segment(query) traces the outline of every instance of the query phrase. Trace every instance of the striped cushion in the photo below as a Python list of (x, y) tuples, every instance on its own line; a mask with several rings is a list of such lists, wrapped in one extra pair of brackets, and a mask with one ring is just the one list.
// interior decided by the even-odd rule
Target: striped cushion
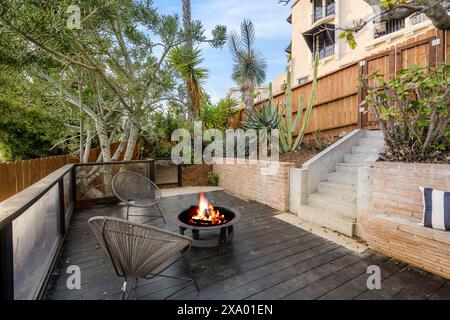
[(420, 188), (422, 192), (423, 196), (424, 211), (423, 218), (423, 225), (426, 227), (446, 231), (450, 231), (450, 192), (447, 192), (436, 190), (429, 188)]

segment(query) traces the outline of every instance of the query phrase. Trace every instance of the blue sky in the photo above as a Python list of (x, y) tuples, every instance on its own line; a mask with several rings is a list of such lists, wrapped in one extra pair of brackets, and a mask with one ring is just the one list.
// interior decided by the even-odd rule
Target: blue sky
[[(288, 46), (291, 36), (291, 29), (286, 19), (290, 14), (290, 6), (285, 6), (278, 4), (278, 0), (191, 0), (192, 14), (193, 19), (202, 21), (208, 35), (215, 25), (220, 24), (226, 25), (229, 30), (239, 31), (241, 20), (246, 19), (252, 20), (255, 26), (256, 34), (256, 47), (268, 63), (266, 83), (270, 82), (275, 76), (283, 72), (287, 64), (284, 49)], [(232, 59), (227, 46), (221, 49), (215, 49), (205, 44), (202, 53), (204, 60), (203, 66), (209, 70), (209, 76), (204, 85), (205, 90), (211, 97), (215, 101), (225, 96), (229, 88), (237, 85), (231, 80), (232, 64)], [(181, 0), (153, 0), (154, 4), (160, 13), (169, 14), (177, 13), (181, 16)]]

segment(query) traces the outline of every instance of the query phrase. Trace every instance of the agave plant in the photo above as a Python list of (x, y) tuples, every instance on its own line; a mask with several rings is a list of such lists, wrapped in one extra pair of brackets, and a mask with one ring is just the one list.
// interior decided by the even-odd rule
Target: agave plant
[[(273, 101), (272, 94), (268, 103), (265, 103), (260, 107), (256, 109), (251, 112), (246, 112), (247, 119), (241, 126), (245, 129), (252, 129), (256, 130), (265, 129), (269, 130), (273, 129), (277, 129), (279, 125), (279, 118), (278, 113), (274, 106)], [(270, 84), (269, 89), (270, 95), (272, 91), (272, 85)]]

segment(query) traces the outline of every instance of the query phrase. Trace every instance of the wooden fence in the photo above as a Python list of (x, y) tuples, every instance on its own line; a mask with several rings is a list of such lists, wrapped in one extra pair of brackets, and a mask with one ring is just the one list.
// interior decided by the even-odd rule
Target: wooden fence
[[(65, 155), (60, 156), (48, 157), (30, 160), (19, 161), (4, 163), (0, 163), (0, 202), (23, 190), (32, 185), (56, 170), (69, 163), (78, 163), (78, 157)], [(97, 159), (101, 151), (98, 147), (91, 150), (89, 162), (95, 162)], [(117, 149), (120, 143), (119, 141), (110, 145), (112, 155)], [(136, 148), (132, 159), (134, 160), (138, 159), (138, 148)], [(123, 152), (119, 159), (119, 160), (123, 160), (124, 153)]]
[(26, 160), (4, 163), (0, 163), (0, 202), (27, 188), (66, 164), (78, 162), (78, 158), (71, 156), (55, 156), (53, 157), (48, 157), (30, 160)]
[[(354, 63), (345, 66), (329, 74), (323, 75), (318, 79), (316, 100), (313, 109), (310, 122), (307, 128), (307, 138), (311, 137), (312, 133), (319, 131), (329, 136), (336, 136), (343, 132), (348, 132), (356, 128), (373, 129), (378, 127), (375, 115), (371, 110), (361, 109), (361, 103), (367, 94), (359, 85), (360, 80), (363, 76), (379, 71), (390, 77), (402, 69), (415, 64), (422, 66), (435, 66), (438, 62), (449, 61), (450, 45), (449, 37), (450, 33), (431, 29), (429, 32), (411, 38), (406, 42), (393, 46), (387, 50)], [(304, 100), (309, 98), (313, 83), (309, 82), (293, 88), (293, 107), (294, 117), (298, 110), (299, 97), (303, 96)], [(274, 96), (275, 105), (282, 102), (285, 98), (284, 92)], [(267, 102), (265, 101), (258, 102), (257, 106)]]

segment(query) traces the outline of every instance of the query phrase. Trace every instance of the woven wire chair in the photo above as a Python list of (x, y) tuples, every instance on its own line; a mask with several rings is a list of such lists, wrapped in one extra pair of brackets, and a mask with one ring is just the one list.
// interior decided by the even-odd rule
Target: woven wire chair
[[(151, 226), (132, 222), (121, 219), (106, 217), (93, 217), (88, 222), (96, 237), (105, 249), (118, 276), (125, 278), (122, 289), (122, 299), (129, 299), (132, 290), (138, 279), (151, 279), (155, 277), (162, 277), (181, 280), (188, 282), (187, 284), (167, 297), (168, 298), (192, 284), (194, 284), (198, 293), (199, 288), (186, 261), (187, 267), (190, 274), (191, 278), (181, 277), (170, 275), (164, 275), (163, 272), (179, 261), (184, 258), (190, 247), (193, 240), (191, 238)], [(176, 256), (179, 252), (182, 255), (154, 274), (154, 270), (165, 263), (172, 257)]]
[[(149, 222), (161, 218), (162, 218), (165, 224), (166, 221), (158, 204), (161, 198), (161, 193), (158, 187), (149, 179), (139, 173), (124, 171), (125, 172), (120, 172), (115, 175), (112, 180), (112, 190), (118, 199), (127, 204), (127, 208), (126, 219), (128, 220), (130, 216), (142, 216), (154, 218), (146, 222)], [(160, 215), (157, 216), (147, 215), (130, 215), (130, 207), (149, 208), (153, 206), (156, 206)]]

